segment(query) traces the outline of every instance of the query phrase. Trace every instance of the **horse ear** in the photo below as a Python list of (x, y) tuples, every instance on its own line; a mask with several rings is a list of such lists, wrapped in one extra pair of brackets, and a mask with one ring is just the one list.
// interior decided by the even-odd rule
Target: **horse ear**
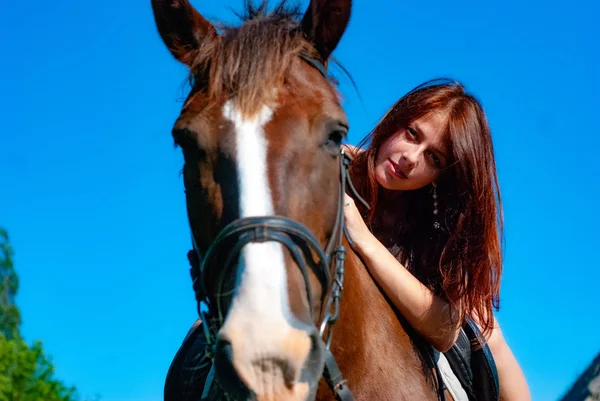
[(323, 61), (326, 61), (338, 44), (346, 28), (350, 18), (352, 0), (311, 0), (308, 9), (305, 14), (302, 21), (302, 29), (318, 51)]
[(197, 55), (201, 42), (208, 36), (217, 36), (214, 26), (195, 10), (188, 0), (152, 0), (152, 4), (156, 25), (163, 41), (176, 59), (190, 67)]

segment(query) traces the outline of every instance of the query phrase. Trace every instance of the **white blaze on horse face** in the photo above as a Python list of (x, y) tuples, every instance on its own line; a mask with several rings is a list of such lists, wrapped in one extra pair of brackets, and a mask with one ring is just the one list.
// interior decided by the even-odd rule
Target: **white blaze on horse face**
[[(235, 295), (220, 334), (232, 344), (234, 364), (240, 377), (254, 392), (273, 391), (277, 388), (289, 388), (286, 384), (297, 382), (304, 363), (311, 349), (311, 340), (307, 331), (310, 327), (296, 318), (291, 311), (287, 288), (287, 276), (282, 246), (277, 242), (250, 243), (242, 249)], [(246, 118), (228, 101), (223, 108), (223, 115), (234, 124), (236, 139), (236, 159), (239, 195), (240, 217), (274, 215), (274, 210), (267, 169), (267, 141), (263, 128), (270, 120), (273, 111), (265, 106), (253, 118)], [(274, 369), (279, 365), (274, 362), (272, 371), (266, 373), (264, 363), (256, 363), (267, 359), (286, 362), (287, 369)], [(308, 390), (293, 386), (303, 393)], [(297, 394), (302, 400), (303, 394)]]

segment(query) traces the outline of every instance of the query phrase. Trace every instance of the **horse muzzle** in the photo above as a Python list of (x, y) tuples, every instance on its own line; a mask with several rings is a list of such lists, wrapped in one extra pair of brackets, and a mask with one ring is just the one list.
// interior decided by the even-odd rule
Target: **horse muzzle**
[(277, 401), (313, 401), (324, 366), (324, 346), (315, 327), (294, 327), (283, 322), (269, 322), (258, 325), (252, 316), (229, 316), (219, 333), (215, 349), (215, 368), (216, 380), (223, 388), (227, 388), (227, 394), (238, 400)]

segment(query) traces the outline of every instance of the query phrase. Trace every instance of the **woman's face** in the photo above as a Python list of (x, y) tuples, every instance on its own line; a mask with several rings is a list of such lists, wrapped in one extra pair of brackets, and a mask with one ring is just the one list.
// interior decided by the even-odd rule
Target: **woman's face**
[(446, 124), (446, 116), (440, 113), (430, 113), (410, 123), (407, 129), (402, 128), (385, 141), (379, 148), (375, 162), (375, 172), (378, 183), (383, 187), (389, 190), (415, 190), (430, 184), (436, 180), (441, 170), (447, 166), (449, 150), (444, 137), (444, 132)]

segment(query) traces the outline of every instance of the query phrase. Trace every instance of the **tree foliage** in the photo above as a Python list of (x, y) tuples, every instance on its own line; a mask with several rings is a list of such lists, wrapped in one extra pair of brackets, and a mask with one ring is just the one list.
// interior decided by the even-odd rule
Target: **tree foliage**
[(21, 321), (19, 311), (15, 303), (15, 297), (18, 290), (19, 281), (13, 265), (13, 251), (10, 244), (8, 234), (4, 229), (0, 228), (0, 332), (6, 337), (10, 339), (18, 335), (18, 332)]
[(68, 387), (54, 377), (54, 368), (49, 357), (44, 353), (42, 342), (37, 340), (30, 346), (25, 342), (20, 333), (21, 317), (15, 299), (19, 285), (18, 276), (14, 268), (13, 259), (13, 251), (10, 244), (8, 233), (0, 227), (0, 401), (78, 401), (75, 387)]
[(31, 347), (18, 337), (10, 339), (0, 334), (0, 401), (76, 401), (75, 388), (66, 386), (54, 377), (54, 367), (44, 353), (41, 341), (35, 341)]

